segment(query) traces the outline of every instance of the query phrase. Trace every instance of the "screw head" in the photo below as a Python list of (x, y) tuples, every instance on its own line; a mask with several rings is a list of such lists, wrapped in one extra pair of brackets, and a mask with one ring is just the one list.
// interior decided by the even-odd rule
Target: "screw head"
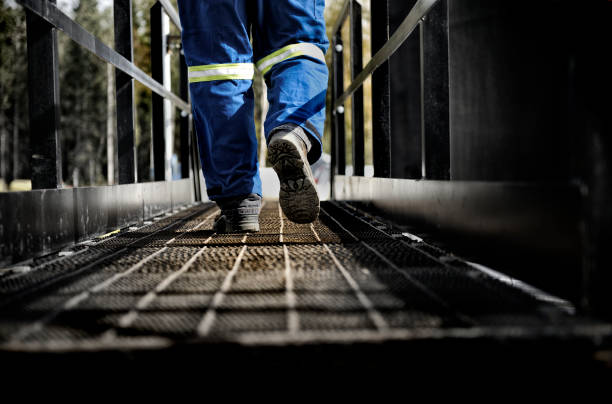
[(342, 52), (343, 50), (343, 45), (339, 44), (335, 45), (335, 48), (336, 52)]
[(336, 110), (338, 112), (336, 113), (343, 114), (345, 110), (346, 109), (342, 106), (338, 106)]

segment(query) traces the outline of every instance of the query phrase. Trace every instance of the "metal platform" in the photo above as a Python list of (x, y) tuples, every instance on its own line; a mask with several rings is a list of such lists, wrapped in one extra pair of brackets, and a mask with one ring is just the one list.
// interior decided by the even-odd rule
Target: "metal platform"
[(249, 346), (333, 344), (455, 340), (587, 340), (600, 345), (612, 332), (612, 326), (575, 315), (573, 305), (487, 268), (459, 259), (415, 236), (389, 226), (346, 203), (323, 203), (320, 219), (311, 225), (299, 225), (286, 220), (275, 201), (265, 201), (261, 217), (261, 233), (216, 235), (211, 229), (218, 209), (211, 204), (195, 205), (155, 219), (141, 227), (125, 229), (116, 234), (77, 245), (72, 249), (35, 260), (29, 267), (18, 267), (0, 274), (0, 352), (81, 352), (107, 350), (156, 350), (188, 344), (227, 343)]

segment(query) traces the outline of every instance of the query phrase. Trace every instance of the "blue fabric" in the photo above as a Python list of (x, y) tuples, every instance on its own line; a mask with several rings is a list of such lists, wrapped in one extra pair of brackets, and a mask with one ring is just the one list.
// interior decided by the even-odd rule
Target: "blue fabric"
[[(323, 14), (325, 0), (178, 0), (179, 12), (181, 18), (183, 47), (188, 66), (233, 63), (253, 63), (287, 45), (302, 42), (314, 43), (325, 53), (329, 45), (326, 35)], [(254, 99), (251, 80), (216, 80), (218, 81), (190, 83), (195, 128), (198, 138), (201, 161), (209, 198), (214, 199), (254, 193), (261, 195), (261, 182), (258, 171), (257, 146), (253, 117)], [(326, 63), (306, 56), (286, 60), (275, 65), (265, 76), (268, 92), (269, 109), (264, 125), (266, 141), (274, 128), (289, 123), (300, 125), (311, 138), (312, 147), (308, 156), (311, 164), (320, 157), (325, 115), (325, 103), (328, 74)], [(253, 37), (253, 48), (249, 40), (249, 31)]]

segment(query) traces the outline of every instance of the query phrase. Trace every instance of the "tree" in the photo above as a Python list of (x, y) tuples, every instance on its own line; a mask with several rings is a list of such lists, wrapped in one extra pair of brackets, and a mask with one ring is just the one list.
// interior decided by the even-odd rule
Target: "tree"
[(15, 178), (26, 178), (30, 177), (29, 168), (29, 155), (27, 78), (25, 14), (21, 8), (3, 1), (0, 5), (0, 56), (0, 108), (0, 176), (8, 184)]
[[(105, 183), (103, 168), (106, 164), (106, 153), (107, 105), (106, 101), (107, 87), (107, 70), (105, 62), (62, 35), (60, 49), (64, 49), (60, 56), (61, 131), (64, 182), (76, 186), (83, 185), (83, 179), (88, 186)], [(112, 37), (112, 26), (107, 22), (111, 19), (108, 9), (103, 12), (98, 11), (95, 0), (81, 0), (74, 9), (74, 19), (96, 36), (107, 40)]]

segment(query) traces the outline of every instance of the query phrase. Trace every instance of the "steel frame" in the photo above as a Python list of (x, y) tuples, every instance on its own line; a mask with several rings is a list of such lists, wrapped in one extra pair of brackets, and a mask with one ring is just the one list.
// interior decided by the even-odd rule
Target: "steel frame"
[[(539, 26), (536, 18), (520, 38), (499, 25), (520, 12), (507, 17), (506, 9), (496, 2), (449, 2), (445, 0), (414, 0), (408, 3), (397, 0), (371, 1), (372, 60), (361, 70), (352, 62), (352, 80), (345, 89), (343, 79), (341, 28), (346, 20), (350, 21), (352, 61), (360, 57), (359, 42), (353, 36), (361, 22), (354, 18), (357, 0), (346, 0), (333, 28), (332, 87), (332, 199), (368, 201), (395, 220), (422, 224), (431, 229), (443, 231), (459, 240), (476, 237), (489, 247), (497, 242), (500, 248), (518, 246), (517, 254), (546, 256), (557, 263), (567, 259), (565, 270), (572, 271), (570, 297), (588, 311), (612, 318), (609, 255), (602, 246), (603, 234), (610, 234), (610, 209), (601, 209), (602, 201), (611, 199), (610, 182), (610, 148), (601, 133), (609, 131), (609, 114), (602, 109), (610, 81), (597, 57), (603, 45), (605, 21), (611, 9), (593, 5), (589, 12), (598, 23), (582, 24), (576, 40), (569, 31), (562, 33), (573, 40), (556, 42), (547, 55), (558, 59), (545, 59), (529, 35), (545, 43), (549, 39), (540, 32), (556, 32), (544, 23), (540, 31), (531, 31)], [(350, 97), (360, 97), (362, 85), (371, 74), (372, 78), (373, 154), (374, 178), (363, 178), (361, 166), (363, 132), (353, 133), (354, 178), (345, 176), (344, 103)], [(455, 29), (463, 35), (462, 49), (488, 44), (496, 49), (481, 60), (470, 62), (474, 54), (449, 56), (449, 9), (460, 19)], [(479, 92), (470, 91), (476, 82), (463, 82), (466, 71), (472, 75), (491, 74), (494, 83), (519, 88), (505, 111), (502, 102), (484, 84)], [(512, 153), (508, 173), (486, 169), (495, 163), (491, 156), (498, 156), (519, 128), (528, 126), (527, 134), (544, 131), (530, 150), (525, 133), (516, 140), (522, 147), (510, 147)], [(558, 8), (542, 3), (537, 15), (553, 15), (560, 28), (571, 21), (572, 5)], [(540, 110), (523, 111), (521, 94), (538, 95), (531, 102), (536, 106), (545, 105), (547, 115), (531, 125), (520, 120), (523, 115), (531, 117)], [(486, 159), (474, 160), (487, 154), (471, 155), (476, 143), (495, 130), (502, 131), (505, 137), (490, 135), (490, 143), (499, 148)], [(519, 56), (536, 59), (533, 66), (518, 73), (505, 68), (505, 60)], [(475, 11), (482, 24), (481, 7), (490, 15), (505, 15), (482, 25), (475, 34), (465, 17)], [(390, 14), (409, 7), (409, 11), (393, 33)], [(548, 81), (537, 88), (538, 69), (543, 69), (560, 88), (553, 89)], [(547, 275), (543, 286), (553, 286), (560, 281), (547, 268), (530, 268)], [(484, 125), (492, 120), (491, 110), (513, 123), (505, 126)], [(453, 141), (451, 146), (451, 81), (456, 94), (453, 103), (455, 114)], [(363, 117), (363, 103), (353, 101), (353, 120)], [(392, 84), (407, 84), (410, 90), (420, 89), (420, 98), (411, 91), (401, 93)], [(480, 125), (478, 136), (470, 139), (470, 118)], [(562, 155), (564, 136), (570, 139), (575, 150)], [(393, 115), (400, 110), (410, 113), (410, 125)], [(469, 102), (468, 113), (458, 117), (457, 109)], [(487, 34), (502, 32), (501, 39), (492, 40)], [(418, 55), (404, 45), (418, 45)], [(556, 62), (554, 71), (550, 71), (551, 62)], [(451, 151), (467, 151), (458, 156)], [(532, 170), (526, 177), (524, 166)], [(420, 126), (414, 119), (420, 114)], [(363, 131), (359, 124), (353, 130)], [(554, 103), (568, 103), (560, 107)]]
[[(26, 10), (27, 26), (31, 143), (34, 147), (31, 160), (33, 192), (0, 193), (0, 242), (0, 264), (10, 264), (53, 251), (80, 240), (136, 223), (178, 206), (201, 200), (200, 169), (196, 139), (192, 132), (186, 64), (182, 54), (180, 68), (180, 96), (163, 87), (163, 71), (170, 66), (164, 66), (163, 56), (165, 39), (160, 29), (156, 29), (164, 13), (180, 29), (178, 14), (167, 0), (159, 0), (152, 8), (152, 78), (133, 64), (132, 0), (114, 0), (115, 51), (58, 9), (54, 0), (16, 0)], [(59, 101), (60, 93), (58, 75), (57, 30), (61, 31), (82, 47), (116, 68), (117, 133), (119, 172), (119, 185), (62, 189)], [(165, 98), (182, 111), (180, 121), (182, 180), (138, 183), (138, 178), (134, 137), (134, 78), (152, 91), (154, 107), (161, 105), (161, 113), (154, 111), (153, 140), (155, 155), (155, 178), (164, 180), (164, 135), (163, 104)]]

